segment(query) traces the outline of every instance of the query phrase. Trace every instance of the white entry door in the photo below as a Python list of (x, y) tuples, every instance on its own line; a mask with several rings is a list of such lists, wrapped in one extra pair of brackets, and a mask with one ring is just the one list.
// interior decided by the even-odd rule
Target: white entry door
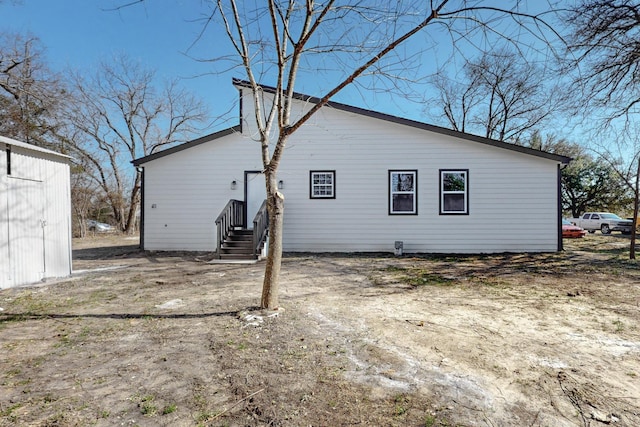
[(266, 198), (265, 176), (262, 172), (256, 171), (245, 171), (245, 200), (246, 204), (245, 206), (246, 212), (245, 210), (246, 227), (249, 229), (253, 229), (253, 220), (263, 202)]

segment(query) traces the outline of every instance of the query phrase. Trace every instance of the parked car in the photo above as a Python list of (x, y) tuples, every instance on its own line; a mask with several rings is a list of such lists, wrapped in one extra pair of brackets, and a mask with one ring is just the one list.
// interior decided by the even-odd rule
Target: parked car
[(582, 228), (577, 226), (573, 224), (567, 219), (562, 219), (562, 238), (580, 238), (584, 237), (588, 232)]
[(100, 233), (114, 232), (116, 228), (109, 224), (104, 223), (93, 220), (87, 220), (87, 226), (88, 230)]
[(580, 218), (574, 218), (570, 221), (575, 225), (583, 228), (593, 234), (596, 230), (600, 230), (604, 234), (609, 234), (613, 231), (619, 231), (625, 234), (631, 234), (632, 221), (626, 220), (613, 213), (601, 212), (587, 212)]

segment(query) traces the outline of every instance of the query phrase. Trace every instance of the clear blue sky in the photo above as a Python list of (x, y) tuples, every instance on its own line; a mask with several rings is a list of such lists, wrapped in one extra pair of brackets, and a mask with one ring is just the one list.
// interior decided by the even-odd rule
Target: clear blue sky
[[(228, 43), (224, 36), (215, 41), (210, 33), (206, 40), (192, 47), (202, 27), (203, 2), (196, 0), (149, 0), (117, 11), (111, 10), (127, 0), (0, 0), (0, 26), (1, 30), (36, 35), (46, 49), (48, 65), (57, 72), (69, 68), (83, 70), (90, 73), (98, 64), (116, 54), (126, 53), (146, 66), (155, 70), (160, 78), (182, 78), (183, 85), (200, 96), (209, 106), (214, 117), (228, 112), (237, 101), (237, 93), (231, 85), (231, 77), (244, 77), (240, 70), (211, 74), (216, 71), (212, 63), (200, 63), (192, 58), (211, 58), (221, 55), (220, 49)], [(408, 102), (400, 96), (369, 92), (365, 90), (349, 89), (336, 97), (336, 101), (423, 121), (433, 121), (423, 115), (423, 108), (420, 104)], [(440, 58), (449, 56), (436, 51), (452, 44), (448, 36), (441, 41), (433, 37), (418, 38), (413, 42), (434, 45), (433, 54), (420, 58), (422, 66), (436, 67)], [(322, 83), (314, 81), (315, 73), (305, 73), (296, 89), (310, 95), (321, 95)], [(230, 114), (225, 122), (216, 122), (216, 129), (237, 124), (237, 116)], [(274, 82), (264, 81), (268, 86)]]
[[(210, 32), (204, 41), (194, 44), (203, 26), (201, 20), (205, 9), (199, 0), (150, 0), (114, 11), (115, 6), (125, 4), (128, 0), (0, 0), (0, 28), (5, 31), (34, 35), (39, 38), (46, 50), (46, 58), (52, 70), (59, 71), (69, 68), (91, 73), (101, 61), (107, 60), (115, 54), (125, 53), (142, 64), (156, 71), (158, 77), (167, 79), (180, 78), (183, 85), (200, 96), (209, 106), (213, 116), (225, 114), (237, 103), (237, 92), (231, 84), (232, 77), (245, 78), (240, 69), (216, 74), (215, 64), (198, 62), (195, 58), (212, 58), (221, 55), (220, 47), (228, 47), (227, 39), (213, 40)], [(343, 102), (374, 109), (381, 106), (374, 96), (366, 100), (360, 97), (349, 103), (350, 96), (344, 96), (336, 98)], [(233, 109), (226, 122), (216, 122), (216, 127), (222, 128), (237, 124), (237, 110)], [(318, 85), (310, 84), (310, 95), (323, 95), (314, 89)], [(298, 90), (305, 92), (304, 80), (300, 80)], [(382, 106), (381, 110), (392, 113), (404, 114)], [(414, 114), (419, 115), (419, 106), (414, 105)], [(263, 81), (267, 86), (275, 82)], [(219, 69), (227, 66), (219, 64)]]
[[(0, 2), (0, 28), (5, 31), (34, 35), (40, 39), (46, 50), (46, 58), (52, 70), (61, 71), (67, 68), (91, 71), (102, 61), (107, 60), (115, 54), (126, 53), (145, 66), (156, 71), (158, 77), (162, 79), (181, 78), (185, 87), (201, 96), (210, 107), (213, 114), (223, 114), (236, 101), (237, 93), (231, 85), (232, 72), (220, 76), (203, 74), (212, 72), (211, 64), (202, 64), (189, 57), (186, 53), (197, 37), (201, 25), (193, 21), (201, 17), (201, 2), (192, 0), (153, 0), (117, 11), (109, 11), (114, 5), (123, 3), (112, 0), (26, 0), (22, 1), (4, 0)], [(202, 43), (188, 53), (197, 57), (213, 56), (212, 52), (205, 52)]]

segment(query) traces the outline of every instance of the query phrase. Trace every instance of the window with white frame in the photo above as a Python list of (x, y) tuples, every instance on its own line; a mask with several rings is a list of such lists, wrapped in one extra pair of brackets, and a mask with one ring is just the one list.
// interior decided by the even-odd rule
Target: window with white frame
[(413, 215), (417, 215), (417, 170), (389, 170), (389, 213), (394, 215), (398, 214)]
[(440, 215), (451, 214), (469, 214), (468, 203), (468, 170), (440, 170)]
[(317, 198), (335, 198), (335, 171), (310, 171), (310, 198), (314, 199)]

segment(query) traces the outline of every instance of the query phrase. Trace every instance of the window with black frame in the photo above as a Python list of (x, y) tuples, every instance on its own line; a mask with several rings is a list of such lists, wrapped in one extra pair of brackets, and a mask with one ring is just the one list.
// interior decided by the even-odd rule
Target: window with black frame
[(440, 170), (440, 215), (455, 214), (460, 214), (465, 215), (469, 213), (468, 198), (469, 182), (468, 184), (469, 170)]
[(417, 170), (389, 170), (389, 215), (417, 215)]

